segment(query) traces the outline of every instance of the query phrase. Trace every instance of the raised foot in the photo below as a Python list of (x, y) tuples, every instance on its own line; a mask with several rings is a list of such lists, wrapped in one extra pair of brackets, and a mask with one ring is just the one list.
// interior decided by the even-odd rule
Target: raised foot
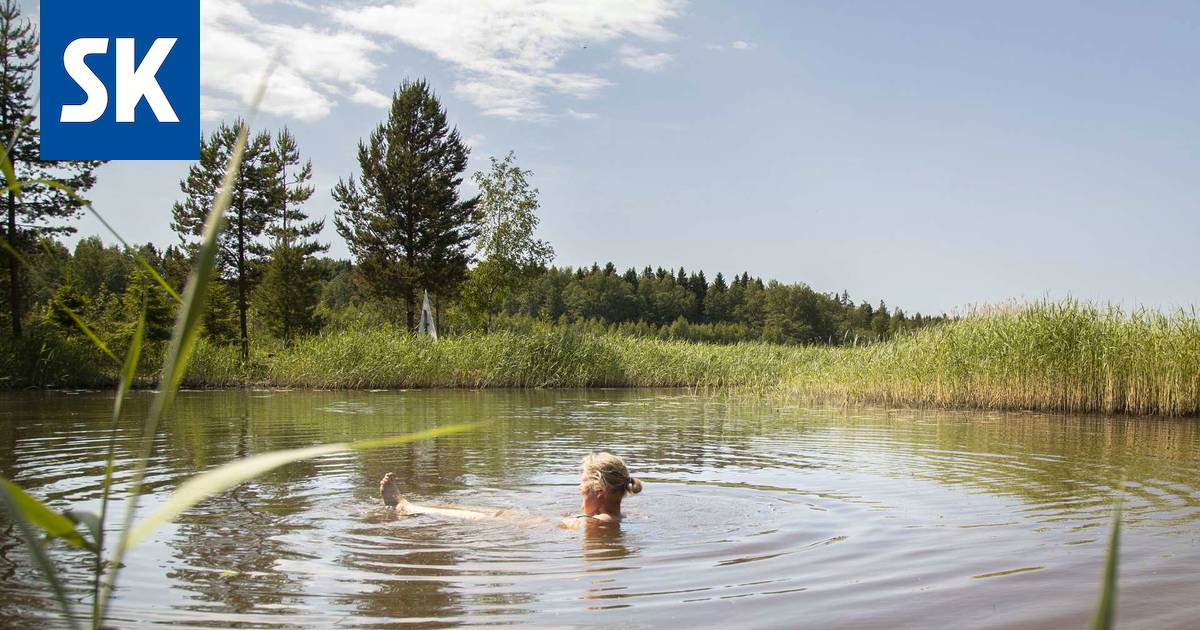
[(395, 481), (394, 473), (388, 472), (383, 477), (380, 482), (380, 494), (386, 507), (393, 508), (400, 504), (403, 500)]

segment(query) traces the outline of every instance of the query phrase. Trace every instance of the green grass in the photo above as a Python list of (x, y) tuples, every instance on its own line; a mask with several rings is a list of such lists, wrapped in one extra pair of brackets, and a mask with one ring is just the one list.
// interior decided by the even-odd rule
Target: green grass
[(1069, 302), (1035, 304), (985, 312), (886, 343), (825, 352), (817, 362), (805, 364), (780, 384), (784, 395), (821, 400), (899, 406), (927, 406), (1175, 416), (1200, 414), (1200, 320), (1193, 315), (1152, 312), (1123, 313), (1118, 310)]
[(752, 389), (786, 398), (828, 403), (1033, 410), (1150, 415), (1194, 415), (1200, 412), (1200, 320), (1193, 315), (1152, 312), (1125, 313), (1066, 301), (993, 309), (888, 342), (851, 347), (800, 347), (753, 343), (713, 345), (575, 332), (567, 328), (549, 328), (536, 332), (462, 336), (431, 343), (392, 329), (353, 330), (309, 338), (288, 347), (269, 345), (259, 348), (249, 366), (239, 364), (235, 349), (201, 346), (184, 383), (194, 386), (232, 386), (244, 383), (301, 388), (502, 387), (688, 387), (710, 389)]
[[(700, 344), (576, 330), (569, 326), (540, 326), (529, 331), (453, 336), (435, 343), (410, 336), (396, 327), (355, 328), (302, 339), (289, 346), (270, 340), (255, 341), (249, 363), (241, 362), (237, 349), (199, 341), (182, 382), (183, 386), (219, 388), (250, 385), (297, 388), (684, 387), (711, 390), (750, 390), (787, 399), (826, 403), (1155, 415), (1194, 415), (1200, 413), (1200, 318), (1188, 314), (1133, 313), (1066, 302), (993, 309), (889, 341), (852, 347), (786, 346), (761, 343)], [(94, 386), (105, 378), (98, 368), (100, 354), (85, 347), (86, 341), (73, 340), (67, 347), (47, 346), (35, 370), (54, 386)], [(0, 348), (0, 365), (19, 363)], [(116, 370), (109, 367), (108, 382), (116, 383)], [(161, 349), (147, 349), (151, 357), (161, 354)], [(7, 386), (23, 385), (15, 378)]]
[(268, 386), (307, 388), (356, 388), (617, 387), (770, 388), (778, 384), (783, 376), (813, 349), (763, 344), (741, 344), (721, 346), (633, 338), (622, 335), (577, 333), (565, 328), (526, 333), (468, 334), (433, 342), (390, 329), (339, 332), (301, 340), (287, 348), (277, 344), (256, 347), (248, 366), (239, 365), (236, 348), (200, 345), (184, 381), (186, 387), (229, 386), (244, 383)]

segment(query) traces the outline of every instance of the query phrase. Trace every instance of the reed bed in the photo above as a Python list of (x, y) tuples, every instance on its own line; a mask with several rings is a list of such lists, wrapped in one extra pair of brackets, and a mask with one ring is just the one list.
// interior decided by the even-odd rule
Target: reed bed
[(1067, 302), (1033, 304), (983, 312), (891, 342), (830, 351), (813, 362), (803, 364), (779, 386), (783, 394), (818, 400), (903, 406), (924, 406), (1177, 416), (1200, 414), (1200, 320), (1194, 314), (1139, 311), (1128, 314), (1117, 309)]
[(281, 387), (348, 389), (401, 388), (449, 388), (682, 387), (717, 389), (737, 387), (764, 390), (776, 387), (787, 372), (815, 349), (752, 343), (719, 346), (635, 338), (613, 334), (587, 334), (559, 328), (529, 333), (470, 334), (434, 342), (388, 329), (342, 331), (301, 340), (287, 347), (275, 346), (256, 350), (249, 366), (239, 366), (236, 349), (200, 345), (184, 382), (188, 386), (226, 386), (239, 382)]
[[(255, 386), (333, 389), (455, 388), (684, 387), (707, 391), (730, 390), (770, 395), (778, 399), (831, 403), (1180, 416), (1200, 414), (1200, 318), (1188, 313), (1133, 312), (1065, 302), (1032, 304), (984, 311), (890, 341), (850, 347), (788, 346), (760, 343), (700, 344), (546, 326), (531, 331), (460, 335), (433, 342), (390, 327), (337, 331), (284, 344), (267, 340), (255, 344), (249, 363), (241, 362), (237, 348), (199, 342), (183, 382), (184, 386), (218, 388)], [(101, 362), (82, 358), (89, 349), (46, 344), (36, 362), (19, 363), (0, 346), (0, 363), (11, 376), (0, 376), (0, 388), (39, 384), (24, 375), (41, 374), (40, 382), (54, 387), (93, 386), (118, 378), (96, 367)], [(152, 375), (145, 373), (142, 384), (153, 384)]]

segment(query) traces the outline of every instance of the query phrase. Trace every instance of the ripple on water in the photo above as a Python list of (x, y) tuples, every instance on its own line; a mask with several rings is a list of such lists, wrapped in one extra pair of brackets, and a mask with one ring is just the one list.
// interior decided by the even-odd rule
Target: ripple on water
[[(1200, 615), (1193, 568), (1197, 560), (1200, 430), (1190, 423), (1029, 415), (778, 409), (680, 395), (617, 391), (559, 392), (392, 392), (198, 392), (182, 395), (177, 416), (164, 424), (149, 473), (147, 509), (159, 503), (186, 477), (237, 457), (281, 448), (398, 434), (456, 421), (491, 420), (482, 431), (379, 451), (343, 454), (287, 466), (199, 505), (131, 555), (113, 615), (121, 627), (180, 622), (194, 626), (315, 627), (473, 623), (698, 625), (914, 627), (958, 625), (1080, 625), (1090, 617), (1113, 494), (1127, 476), (1121, 621), (1132, 628), (1180, 625)], [(97, 506), (111, 396), (87, 393), (9, 405), (4, 421), (11, 439), (0, 443), (4, 473), (58, 507)], [(647, 487), (629, 501), (624, 526), (570, 531), (554, 527), (555, 516), (577, 509), (577, 461), (594, 448), (619, 452)], [(426, 516), (401, 516), (377, 506), (374, 485), (383, 472), (395, 471), (410, 500), (508, 507), (534, 516), (510, 522), (462, 523)], [(50, 611), (26, 558), (12, 551), (16, 567), (0, 584), (0, 620), (28, 620)], [(124, 498), (137, 447), (136, 416), (123, 426), (117, 448), (117, 498)], [(87, 567), (81, 554), (58, 552), (71, 581), (82, 582)]]

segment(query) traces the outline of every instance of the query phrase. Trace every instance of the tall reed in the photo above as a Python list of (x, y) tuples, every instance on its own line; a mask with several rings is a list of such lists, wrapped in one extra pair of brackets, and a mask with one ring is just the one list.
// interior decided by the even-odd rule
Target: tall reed
[[(198, 341), (182, 383), (192, 387), (237, 387), (245, 385), (310, 388), (671, 387), (765, 391), (786, 398), (836, 403), (1036, 410), (1178, 416), (1200, 414), (1200, 318), (1188, 313), (1132, 312), (1071, 302), (1039, 303), (984, 311), (886, 342), (846, 347), (788, 346), (760, 343), (720, 345), (643, 338), (555, 326), (539, 326), (528, 331), (460, 335), (433, 343), (392, 327), (354, 328), (301, 339), (290, 345), (267, 341), (253, 348), (250, 362), (242, 362), (237, 349)], [(56, 351), (73, 358), (81, 352), (49, 349), (42, 371), (68, 384), (92, 385), (102, 378), (95, 361), (50, 360)], [(116, 367), (109, 369), (109, 379), (118, 381)]]
[[(581, 334), (563, 328), (522, 334), (513, 333), (471, 334), (432, 342), (396, 330), (378, 329), (367, 331), (346, 331), (302, 340), (287, 348), (280, 348), (247, 371), (247, 377), (264, 385), (313, 388), (486, 387), (692, 387), (697, 388), (772, 387), (811, 349), (764, 344), (708, 345), (634, 338), (615, 334)], [(224, 349), (205, 347), (187, 381), (195, 386), (230, 382), (229, 374), (220, 368), (232, 367)]]
[(1200, 318), (1182, 312), (1171, 315), (1145, 310), (1125, 313), (1115, 307), (1100, 307), (1069, 301), (1058, 303), (1043, 302), (980, 313), (889, 342), (817, 353), (818, 361), (803, 364), (780, 385), (783, 393), (798, 397), (856, 403), (1160, 415), (1191, 415), (1200, 413)]

